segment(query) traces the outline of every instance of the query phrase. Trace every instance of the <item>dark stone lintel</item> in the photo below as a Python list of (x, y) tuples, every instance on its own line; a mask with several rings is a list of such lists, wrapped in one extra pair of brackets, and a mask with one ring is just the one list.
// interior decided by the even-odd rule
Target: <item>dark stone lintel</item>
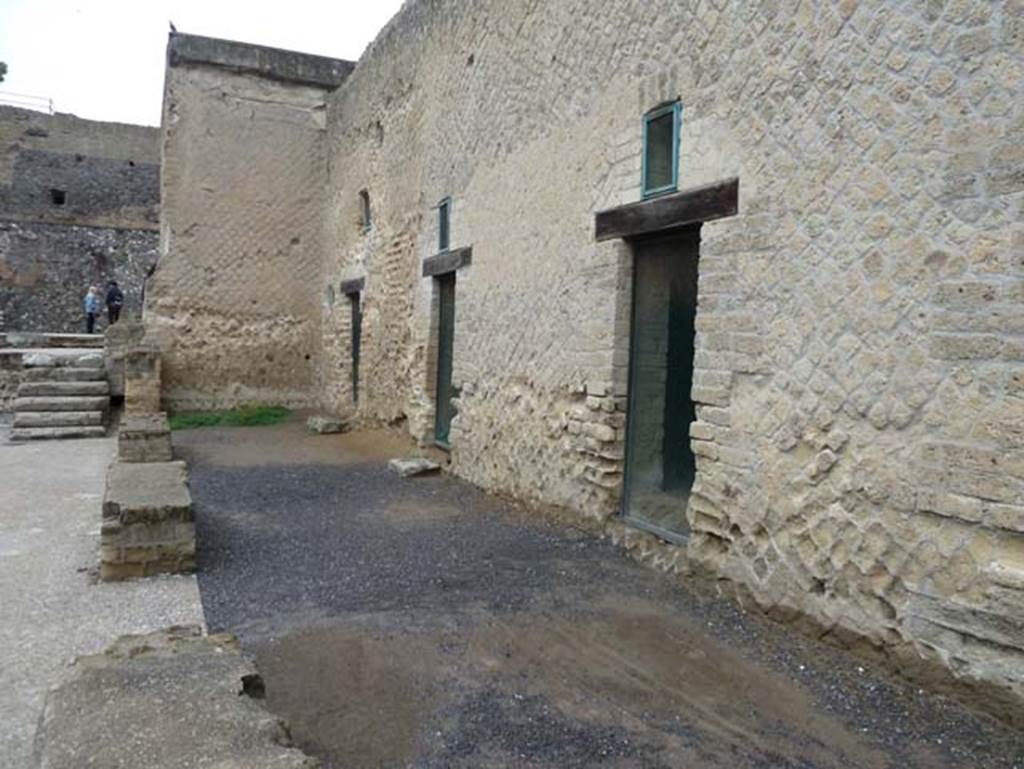
[(362, 292), (365, 286), (365, 278), (363, 277), (340, 281), (339, 289), (341, 294), (344, 295), (350, 295)]
[(472, 252), (472, 247), (463, 247), (434, 255), (423, 261), (422, 273), (423, 277), (433, 277), (454, 271), (471, 264)]
[(621, 206), (599, 212), (595, 216), (595, 235), (597, 242), (617, 238), (629, 238), (672, 231), (693, 224), (735, 215), (738, 210), (738, 178), (733, 178), (725, 181)]

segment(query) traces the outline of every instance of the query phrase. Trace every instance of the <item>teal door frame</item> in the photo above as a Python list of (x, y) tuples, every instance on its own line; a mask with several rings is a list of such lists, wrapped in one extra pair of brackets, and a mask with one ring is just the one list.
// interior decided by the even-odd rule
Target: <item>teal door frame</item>
[(361, 334), (362, 316), (360, 303), (361, 295), (357, 292), (348, 295), (351, 305), (351, 375), (352, 399), (354, 403), (358, 403), (359, 397), (359, 369), (361, 349)]
[(455, 298), (455, 271), (435, 276), (437, 291), (438, 316), (437, 357), (435, 391), (435, 418), (434, 439), (437, 444), (446, 449), (450, 447), (450, 431), (454, 410), (451, 401), (455, 394), (452, 383), (453, 361)]
[[(638, 261), (644, 258), (643, 250), (648, 247), (679, 242), (681, 252), (677, 258), (684, 259), (688, 258), (699, 259), (699, 242), (700, 224), (686, 231), (669, 234), (662, 234), (633, 240), (631, 303), (630, 309), (626, 447), (622, 493), (620, 498), (619, 513), (623, 520), (633, 527), (647, 531), (666, 541), (678, 544), (686, 544), (690, 530), (680, 531), (669, 529), (631, 513), (630, 506), (634, 489), (634, 465), (638, 427), (636, 423), (640, 407), (638, 390), (639, 364), (637, 358), (639, 329), (637, 314), (639, 298)], [(686, 382), (692, 382), (693, 344), (689, 341), (690, 356), (685, 363), (691, 367)], [(687, 254), (684, 245), (692, 237), (696, 242), (696, 248)], [(686, 448), (691, 462), (694, 458), (687, 442)], [(687, 422), (686, 430), (688, 442), (689, 426)], [(665, 447), (661, 449), (663, 461)], [(666, 414), (663, 421), (671, 417)]]

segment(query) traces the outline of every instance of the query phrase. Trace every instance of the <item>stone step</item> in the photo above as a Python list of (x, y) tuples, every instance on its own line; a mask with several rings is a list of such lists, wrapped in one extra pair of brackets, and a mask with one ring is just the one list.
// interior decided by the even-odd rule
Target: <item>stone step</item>
[(106, 380), (99, 380), (95, 381), (27, 381), (20, 383), (17, 392), (18, 397), (51, 396), (100, 396), (109, 395), (109, 386)]
[(18, 397), (14, 400), (13, 407), (14, 412), (75, 411), (105, 411), (109, 406), (109, 398), (102, 396), (85, 396), (71, 397), (49, 396)]
[(60, 427), (104, 426), (104, 412), (98, 411), (61, 411), (39, 412), (17, 412), (14, 417), (13, 428)]
[(50, 369), (68, 367), (91, 368), (103, 369), (105, 365), (102, 351), (79, 350), (31, 350), (22, 352), (22, 362), (25, 369), (42, 368)]
[(35, 367), (24, 370), (24, 381), (61, 381), (65, 382), (80, 381), (97, 381), (106, 379), (106, 371), (104, 367)]
[(32, 440), (86, 438), (101, 438), (106, 436), (106, 427), (98, 426), (61, 426), (59, 427), (42, 427), (12, 428), (10, 435), (11, 440)]
[(6, 333), (6, 342), (8, 346), (28, 348), (55, 348), (59, 349), (76, 348), (102, 348), (104, 344), (104, 336), (100, 334), (76, 334), (56, 333), (22, 332), (11, 331)]

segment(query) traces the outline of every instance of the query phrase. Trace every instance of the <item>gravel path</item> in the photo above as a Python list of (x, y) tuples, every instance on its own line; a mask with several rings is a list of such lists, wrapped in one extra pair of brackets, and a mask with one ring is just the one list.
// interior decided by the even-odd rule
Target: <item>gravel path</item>
[(299, 746), (324, 758), (327, 767), (789, 767), (1024, 768), (1024, 736), (945, 700), (892, 680), (863, 662), (740, 609), (699, 582), (681, 582), (631, 562), (619, 549), (578, 529), (541, 519), (446, 476), (402, 480), (386, 468), (386, 458), (409, 450), (402, 441), (382, 433), (306, 437), (298, 425), (176, 432), (175, 443), (190, 462), (198, 519), (200, 589), (210, 629), (238, 632), (265, 677), (268, 706), (289, 721)]
[(0, 422), (0, 769), (22, 769), (29, 766), (33, 737), (47, 690), (70, 677), (72, 661), (79, 655), (97, 653), (122, 634), (148, 632), (173, 624), (203, 624), (203, 616), (195, 577), (169, 577), (115, 584), (97, 582), (102, 493), (106, 471), (115, 450), (114, 438), (12, 444), (7, 441), (9, 425)]

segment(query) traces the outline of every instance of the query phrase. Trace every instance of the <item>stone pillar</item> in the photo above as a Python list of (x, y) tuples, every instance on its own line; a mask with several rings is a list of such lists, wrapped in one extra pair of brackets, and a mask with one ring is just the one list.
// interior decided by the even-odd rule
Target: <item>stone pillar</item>
[(145, 332), (143, 323), (122, 318), (120, 321), (107, 329), (104, 335), (104, 355), (110, 387), (111, 396), (125, 396), (124, 376), (125, 356), (129, 348), (142, 342)]
[(125, 355), (125, 413), (130, 414), (156, 414), (160, 412), (161, 390), (161, 360), (159, 350), (154, 346), (139, 344), (129, 348)]

